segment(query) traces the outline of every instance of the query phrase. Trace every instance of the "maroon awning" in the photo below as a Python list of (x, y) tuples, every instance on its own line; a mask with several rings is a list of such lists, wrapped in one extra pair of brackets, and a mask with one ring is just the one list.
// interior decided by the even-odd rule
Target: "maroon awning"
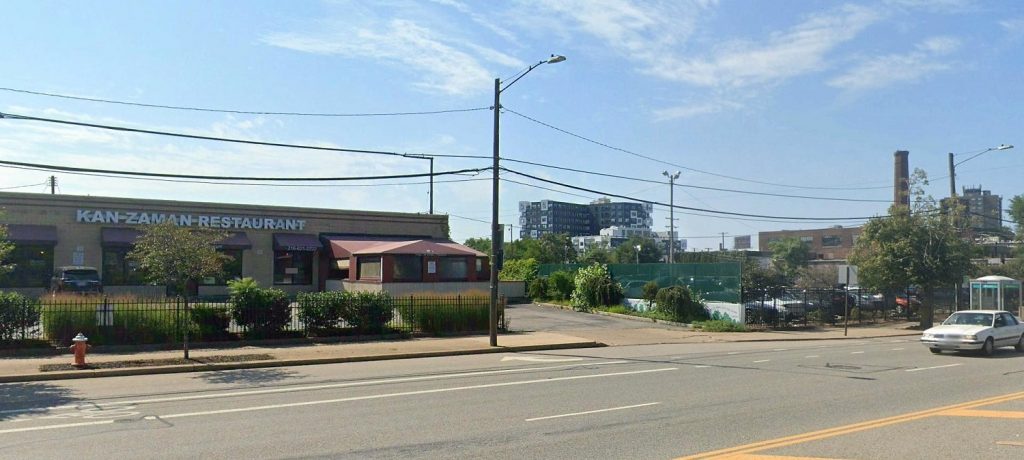
[(57, 233), (56, 226), (39, 225), (7, 224), (7, 238), (10, 242), (25, 244), (52, 245), (56, 245), (57, 241)]
[(131, 228), (101, 228), (101, 242), (102, 246), (132, 246), (141, 234), (141, 231)]
[(216, 243), (216, 246), (229, 249), (251, 249), (252, 245), (245, 232), (232, 232), (230, 236)]
[(273, 238), (274, 250), (281, 251), (304, 251), (311, 252), (316, 251), (322, 248), (322, 244), (316, 235), (308, 234), (282, 233), (274, 233)]

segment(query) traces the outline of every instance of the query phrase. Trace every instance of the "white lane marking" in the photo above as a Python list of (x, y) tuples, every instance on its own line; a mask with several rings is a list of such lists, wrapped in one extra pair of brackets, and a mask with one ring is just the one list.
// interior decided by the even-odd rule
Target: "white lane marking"
[(952, 364), (937, 366), (921, 368), (907, 369), (906, 372), (914, 372), (933, 369), (945, 368), (959, 366), (963, 364), (961, 363), (954, 363), (956, 364)]
[(541, 362), (566, 362), (581, 361), (585, 358), (573, 357), (575, 358), (546, 358), (542, 357), (522, 356), (506, 356), (501, 359), (502, 362), (509, 361), (518, 361)]
[(654, 402), (648, 403), (634, 405), (587, 411), (572, 413), (549, 416), (540, 417), (525, 419), (526, 422), (559, 418), (607, 412), (656, 405), (660, 404), (660, 402)]
[[(499, 383), (403, 392), (361, 396), (333, 399), (237, 408), (174, 414), (149, 416), (144, 418), (148, 420), (159, 419), (170, 419), (209, 415), (215, 415), (246, 412), (285, 408), (320, 405), (347, 402), (379, 399), (469, 390), (533, 384), (552, 382), (632, 375), (679, 370), (676, 367), (634, 371), (628, 371), (613, 373), (584, 375)], [(66, 428), (113, 423), (114, 419), (102, 421), (21, 428), (4, 430), (0, 430), (0, 434), (51, 429)]]
[(741, 353), (739, 352), (728, 352), (727, 355), (735, 355)]
[[(196, 395), (167, 397), (99, 403), (83, 402), (81, 404), (8, 410), (0, 410), (0, 414), (7, 413), (37, 413), (60, 410), (78, 409), (96, 407), (131, 405), (220, 398), (317, 390), (352, 387), (383, 384), (446, 379), (462, 377), (467, 377), (551, 370), (576, 367), (580, 364), (519, 368), (437, 375), (395, 378), (341, 383), (255, 390), (227, 392)], [(630, 361), (620, 360), (602, 362), (584, 363), (590, 366), (620, 364), (626, 364)]]
[(769, 359), (764, 359), (762, 360), (756, 360), (752, 362), (754, 363), (762, 363), (772, 361)]
[(851, 354), (863, 354), (866, 352), (862, 351), (854, 351), (856, 352), (851, 352)]
[(5, 434), (23, 432), (46, 430), (55, 429), (72, 428), (86, 426), (110, 424), (114, 423), (114, 420), (101, 420), (103, 421), (88, 422), (52, 425), (31, 427), (0, 430), (0, 434)]
[(896, 348), (892, 348), (891, 350), (893, 351), (897, 351), (904, 350), (904, 348), (900, 347)]
[(789, 349), (781, 348), (779, 349), (775, 349), (772, 351), (786, 351)]
[(805, 356), (805, 358), (817, 358), (820, 356), (818, 355), (807, 355), (809, 356)]
[(696, 365), (695, 368), (707, 368), (712, 366), (706, 365)]
[(162, 419), (169, 419), (208, 415), (214, 415), (255, 411), (284, 408), (319, 405), (356, 401), (391, 398), (405, 396), (442, 393), (458, 391), (513, 386), (563, 381), (642, 374), (678, 370), (678, 367), (671, 367), (646, 370), (576, 376), (487, 384), (413, 391), (386, 394), (370, 395), (314, 401), (310, 401), (238, 408), (164, 415), (158, 417)]

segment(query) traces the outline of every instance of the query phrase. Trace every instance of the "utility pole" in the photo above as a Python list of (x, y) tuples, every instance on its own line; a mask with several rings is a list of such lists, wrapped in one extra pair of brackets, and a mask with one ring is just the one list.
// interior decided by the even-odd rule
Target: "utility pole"
[(725, 232), (721, 232), (722, 241), (721, 242), (720, 247), (720, 251), (725, 251), (725, 238), (726, 234)]
[(663, 175), (669, 178), (670, 182), (670, 216), (669, 253), (668, 264), (674, 264), (674, 242), (675, 238), (674, 225), (674, 181), (680, 177), (680, 170), (670, 175), (668, 171), (663, 171)]
[(50, 187), (51, 191), (51, 195), (55, 195), (55, 190), (57, 182), (57, 177), (53, 175), (49, 177), (48, 184)]

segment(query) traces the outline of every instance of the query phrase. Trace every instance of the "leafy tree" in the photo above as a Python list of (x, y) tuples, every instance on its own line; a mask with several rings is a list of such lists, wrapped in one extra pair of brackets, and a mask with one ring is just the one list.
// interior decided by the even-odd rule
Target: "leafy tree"
[(557, 300), (565, 300), (571, 297), (574, 290), (574, 279), (572, 273), (565, 271), (555, 271), (548, 276), (547, 281), (547, 297)]
[(788, 237), (769, 243), (769, 248), (772, 253), (772, 262), (775, 268), (781, 272), (788, 280), (794, 280), (799, 274), (800, 270), (808, 265), (808, 260), (810, 257), (810, 248), (806, 243), (795, 237)]
[(622, 286), (611, 278), (606, 265), (593, 264), (577, 271), (574, 280), (575, 287), (570, 299), (570, 304), (574, 310), (583, 311), (588, 311), (597, 306), (617, 304), (622, 301), (624, 295)]
[(864, 227), (850, 257), (851, 262), (859, 267), (859, 280), (861, 285), (877, 290), (890, 292), (913, 285), (919, 288), (922, 302), (920, 327), (925, 328), (931, 327), (933, 323), (933, 291), (938, 287), (954, 285), (972, 270), (971, 254), (973, 245), (961, 235), (962, 227), (958, 227), (958, 223), (965, 222), (955, 208), (949, 212), (939, 213), (932, 199), (918, 195), (913, 208), (894, 206), (890, 208), (890, 215), (872, 219)]
[(538, 261), (532, 259), (523, 259), (507, 260), (499, 274), (499, 280), (508, 281), (525, 281), (528, 285), (537, 277), (538, 271)]
[[(6, 239), (8, 235), (6, 225), (0, 225), (0, 276), (2, 276), (13, 270), (13, 264), (3, 264), (3, 263), (14, 249), (14, 244)], [(0, 213), (0, 217), (2, 217), (2, 213)]]
[(773, 266), (764, 267), (757, 260), (750, 258), (744, 263), (741, 281), (743, 289), (743, 302), (759, 299), (766, 297), (777, 297), (781, 292), (786, 284), (786, 280), (782, 273)]
[(521, 239), (516, 241), (505, 244), (504, 251), (505, 251), (504, 258), (506, 262), (511, 260), (526, 259), (532, 258), (538, 261), (542, 253), (539, 240), (533, 239)]
[(173, 287), (178, 292), (185, 292), (188, 282), (221, 275), (224, 263), (229, 257), (218, 252), (213, 245), (229, 236), (227, 232), (204, 229), (192, 229), (178, 226), (171, 221), (144, 227), (141, 235), (128, 255), (130, 259), (137, 261), (149, 281)]
[(614, 249), (612, 258), (615, 263), (624, 264), (632, 264), (637, 262), (638, 251), (635, 247), (640, 246), (639, 255), (639, 263), (656, 263), (661, 262), (662, 252), (655, 240), (651, 238), (646, 238), (634, 235), (629, 238), (623, 243)]
[(836, 266), (823, 266), (809, 267), (811, 266), (801, 269), (796, 280), (796, 286), (805, 289), (833, 288), (837, 283), (838, 279)]
[(576, 249), (568, 234), (560, 233), (548, 233), (541, 236), (539, 240), (542, 253), (537, 259), (539, 263), (574, 263), (577, 258)]
[(591, 264), (595, 263), (606, 264), (611, 263), (612, 257), (612, 253), (607, 249), (602, 246), (595, 246), (586, 250), (583, 254), (579, 255), (579, 262), (585, 264)]
[[(491, 238), (470, 238), (464, 241), (464, 245), (480, 252), (482, 252), (490, 256), (491, 254)], [(506, 253), (506, 258), (508, 257)]]
[(1016, 236), (1018, 240), (1024, 241), (1024, 195), (1018, 195), (1010, 198), (1009, 206), (1006, 212), (1009, 216), (1011, 221), (1015, 224), (1016, 230)]

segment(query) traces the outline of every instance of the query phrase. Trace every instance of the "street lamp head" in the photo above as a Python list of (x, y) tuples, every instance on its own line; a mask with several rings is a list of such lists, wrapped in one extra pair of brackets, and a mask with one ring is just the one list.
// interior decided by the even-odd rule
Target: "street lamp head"
[(546, 61), (546, 63), (551, 64), (562, 62), (566, 60), (566, 57), (562, 55), (556, 55), (552, 54), (550, 58)]
[(1000, 145), (994, 148), (994, 150), (1006, 150), (1014, 148), (1014, 146), (1012, 145), (1004, 144), (1000, 144)]

